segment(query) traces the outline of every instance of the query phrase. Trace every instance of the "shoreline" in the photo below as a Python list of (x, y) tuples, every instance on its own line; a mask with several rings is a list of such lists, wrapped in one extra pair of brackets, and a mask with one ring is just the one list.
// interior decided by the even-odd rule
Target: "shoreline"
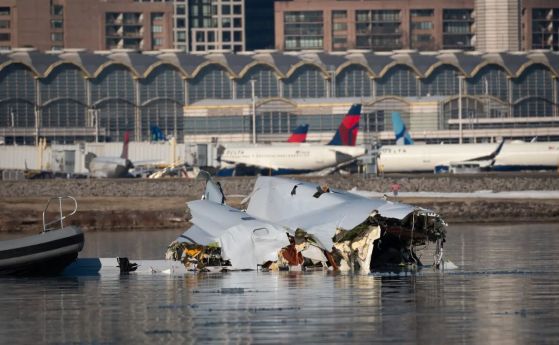
[[(189, 214), (186, 209), (186, 202), (198, 198), (164, 197), (78, 197), (78, 212), (63, 223), (79, 226), (85, 231), (124, 231), (169, 229), (170, 228), (185, 229), (190, 225)], [(550, 223), (559, 222), (559, 199), (522, 200), (514, 199), (477, 199), (399, 197), (397, 201), (430, 209), (440, 214), (447, 223), (452, 224), (482, 223), (486, 224), (509, 223)], [(42, 198), (5, 198), (0, 203), (0, 232), (39, 232), (42, 228), (42, 211), (46, 200)], [(228, 203), (234, 207), (239, 207), (240, 198), (229, 198)], [(48, 219), (54, 219), (56, 212), (51, 212)], [(396, 201), (393, 197), (387, 200)]]
[[(202, 180), (192, 179), (100, 179), (68, 180), (51, 180), (0, 181), (0, 232), (39, 232), (42, 228), (42, 212), (47, 201), (51, 196), (66, 195), (74, 196), (78, 202), (78, 212), (64, 223), (80, 226), (84, 231), (156, 230), (166, 228), (186, 229), (189, 224), (186, 202), (199, 199), (203, 192), (204, 184)], [(559, 222), (559, 178), (553, 174), (512, 174), (508, 175), (474, 174), (468, 175), (406, 175), (385, 177), (365, 178), (355, 175), (347, 176), (335, 175), (323, 177), (291, 176), (296, 179), (329, 184), (332, 188), (379, 195), (386, 195), (388, 200), (395, 201), (389, 186), (397, 182), (401, 187), (397, 201), (430, 209), (440, 214), (447, 223), (471, 223)], [(252, 191), (255, 177), (234, 177), (230, 178), (216, 178), (222, 185), (230, 206), (239, 208), (241, 199)], [(529, 198), (529, 194), (537, 194), (538, 198)], [(52, 207), (53, 215), (58, 207)]]

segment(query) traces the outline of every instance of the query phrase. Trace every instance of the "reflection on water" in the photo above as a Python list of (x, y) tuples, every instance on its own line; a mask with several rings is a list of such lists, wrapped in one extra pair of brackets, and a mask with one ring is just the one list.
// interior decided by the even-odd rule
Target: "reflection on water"
[[(45, 342), (58, 343), (191, 343), (195, 342), (274, 343), (326, 342), (463, 343), (555, 343), (559, 342), (559, 246), (559, 224), (538, 225), (474, 226), (451, 226), (445, 249), (448, 257), (461, 268), (442, 274), (426, 269), (417, 274), (356, 276), (315, 272), (292, 272), (270, 273), (244, 272), (179, 276), (142, 275), (38, 279), (1, 278), (0, 283), (0, 338), (2, 344)], [(181, 231), (163, 232), (87, 233), (85, 254), (108, 256), (124, 255), (136, 258), (160, 258), (165, 245)]]

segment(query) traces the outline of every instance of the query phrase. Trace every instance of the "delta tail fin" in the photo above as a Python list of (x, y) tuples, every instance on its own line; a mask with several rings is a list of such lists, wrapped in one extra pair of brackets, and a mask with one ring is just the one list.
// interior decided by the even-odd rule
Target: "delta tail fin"
[(399, 112), (392, 112), (392, 123), (397, 145), (412, 145), (415, 144), (406, 128), (405, 124), (402, 119)]
[(121, 155), (120, 157), (124, 159), (128, 159), (128, 153), (129, 137), (129, 133), (127, 130), (124, 134), (124, 141)]
[(294, 143), (302, 143), (306, 142), (306, 139), (309, 126), (308, 124), (302, 124), (293, 130), (291, 135), (288, 139), (287, 142)]
[(331, 141), (327, 144), (330, 145), (355, 146), (358, 133), (359, 124), (361, 113), (361, 104), (353, 104), (346, 115), (343, 119), (339, 127)]

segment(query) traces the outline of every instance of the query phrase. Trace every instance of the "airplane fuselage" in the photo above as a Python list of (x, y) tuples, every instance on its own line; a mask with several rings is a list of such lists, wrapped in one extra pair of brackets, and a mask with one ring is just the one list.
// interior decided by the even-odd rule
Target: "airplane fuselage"
[(287, 144), (283, 145), (257, 146), (250, 146), (226, 149), (221, 158), (222, 162), (222, 167), (226, 167), (241, 164), (267, 169), (279, 170), (310, 171), (319, 170), (347, 162), (365, 154), (365, 149), (361, 147), (349, 146), (313, 145), (307, 144)]
[[(498, 144), (448, 144), (408, 145), (404, 146), (392, 145), (381, 147), (377, 163), (380, 171), (387, 172), (433, 172), (436, 166), (447, 165), (451, 163), (462, 162), (489, 155), (496, 150)], [(556, 168), (559, 163), (559, 142), (539, 142), (537, 143), (505, 143), (501, 150), (497, 155), (491, 169), (496, 170), (515, 170), (548, 169)]]
[(89, 169), (91, 176), (96, 177), (115, 178), (128, 176), (128, 171), (132, 166), (131, 162), (127, 159), (122, 158), (118, 157), (97, 157), (91, 160), (89, 165)]

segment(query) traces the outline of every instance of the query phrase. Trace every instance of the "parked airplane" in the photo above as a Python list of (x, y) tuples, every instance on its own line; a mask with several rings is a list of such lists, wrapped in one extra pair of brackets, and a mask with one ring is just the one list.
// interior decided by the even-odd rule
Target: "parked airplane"
[[(559, 162), (559, 142), (507, 142), (503, 140), (498, 144), (483, 143), (477, 144), (459, 144), (397, 145), (387, 145), (380, 148), (377, 160), (377, 165), (380, 172), (447, 172), (455, 168), (463, 168), (479, 170), (506, 171), (534, 170), (557, 169)], [(396, 139), (409, 137), (410, 144), (414, 144), (398, 114), (393, 112), (392, 117)]]
[(361, 104), (354, 104), (342, 121), (332, 140), (326, 145), (295, 144), (248, 146), (236, 148), (226, 148), (220, 157), (222, 166), (217, 175), (224, 176), (236, 174), (242, 167), (252, 167), (255, 172), (268, 171), (271, 175), (305, 173), (343, 165), (348, 163), (365, 154), (365, 148), (355, 146), (361, 111)]
[(110, 178), (125, 177), (129, 177), (129, 169), (133, 168), (134, 166), (128, 158), (129, 132), (124, 132), (124, 142), (122, 152), (120, 157), (97, 157), (94, 153), (90, 152), (85, 156), (85, 164), (90, 173), (90, 176), (95, 177), (106, 177)]

